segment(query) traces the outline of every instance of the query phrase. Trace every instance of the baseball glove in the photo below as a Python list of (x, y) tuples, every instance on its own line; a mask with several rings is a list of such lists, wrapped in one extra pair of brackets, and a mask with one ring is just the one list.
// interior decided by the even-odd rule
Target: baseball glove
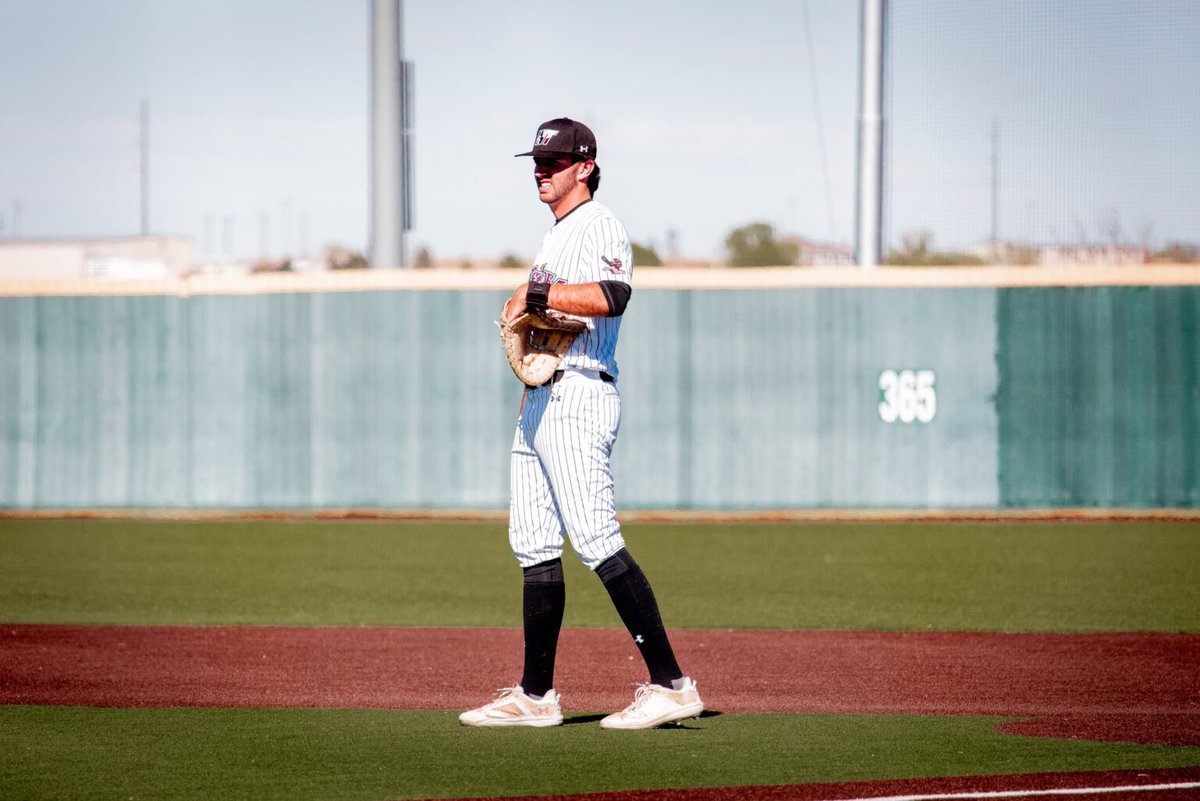
[(500, 330), (500, 337), (509, 363), (517, 378), (527, 385), (537, 386), (551, 379), (561, 359), (579, 334), (588, 328), (585, 322), (550, 310), (542, 311), (527, 311), (508, 321), (496, 323)]

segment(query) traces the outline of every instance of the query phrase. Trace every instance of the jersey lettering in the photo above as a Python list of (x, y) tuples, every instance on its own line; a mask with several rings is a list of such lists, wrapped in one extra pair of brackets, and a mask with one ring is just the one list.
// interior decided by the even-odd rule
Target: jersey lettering
[(566, 284), (566, 280), (558, 277), (549, 268), (549, 264), (535, 264), (531, 270), (529, 280), (533, 282), (556, 284)]

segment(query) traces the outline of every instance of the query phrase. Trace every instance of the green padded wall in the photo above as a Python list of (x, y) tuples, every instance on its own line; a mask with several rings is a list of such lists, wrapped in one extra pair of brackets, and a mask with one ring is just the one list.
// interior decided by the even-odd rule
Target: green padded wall
[[(836, 289), (715, 291), (676, 290), (636, 293), (622, 330), (620, 353), (625, 418), (617, 450), (619, 497), (637, 507), (744, 508), (851, 506), (995, 506), (996, 424), (992, 400), (996, 390), (993, 329), (994, 289)], [(879, 412), (879, 375), (884, 370), (930, 369), (936, 373), (937, 413), (930, 423), (884, 423)]]
[(188, 502), (186, 420), (191, 405), (187, 390), (187, 336), (184, 304), (177, 299), (160, 297), (0, 298), (0, 331), (4, 335), (0, 357), (0, 432), (0, 503), (6, 506), (75, 505), (180, 505)]
[(1000, 485), (1004, 506), (1197, 507), (1200, 497), (1200, 286), (1158, 287), (1104, 287), (1001, 290), (997, 309), (1000, 423)]
[[(492, 319), (503, 295), (483, 292), (383, 292), (206, 296), (0, 298), (0, 505), (10, 507), (167, 506), (194, 507), (495, 506), (507, 493), (507, 445), (520, 394), (499, 354)], [(448, 332), (421, 345), (417, 341), (428, 331)]]
[[(1200, 350), (1197, 346), (1200, 286), (1007, 289), (939, 288), (642, 289), (634, 293), (619, 349), (624, 416), (614, 459), (619, 506), (652, 509), (923, 508), (1109, 506), (1196, 506), (1200, 498)], [(521, 392), (501, 355), (493, 320), (507, 292), (489, 290), (385, 290), (241, 295), (0, 298), (0, 507), (505, 508), (508, 494), (508, 451)]]

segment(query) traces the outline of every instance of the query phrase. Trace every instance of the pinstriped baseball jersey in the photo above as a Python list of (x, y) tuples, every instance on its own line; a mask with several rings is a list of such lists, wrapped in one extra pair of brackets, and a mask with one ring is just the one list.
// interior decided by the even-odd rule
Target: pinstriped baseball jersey
[[(607, 207), (592, 199), (578, 206), (554, 224), (544, 237), (530, 273), (530, 281), (576, 284), (604, 281), (618, 281), (631, 284), (633, 267), (632, 248), (624, 226)], [(615, 353), (622, 317), (581, 318), (589, 325), (589, 330), (577, 338), (560, 364), (565, 367), (608, 372), (614, 376), (618, 375)]]

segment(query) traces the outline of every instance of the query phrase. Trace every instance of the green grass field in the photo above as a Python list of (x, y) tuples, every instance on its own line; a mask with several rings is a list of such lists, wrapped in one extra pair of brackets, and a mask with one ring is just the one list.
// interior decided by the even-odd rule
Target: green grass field
[(1200, 762), (1200, 749), (1061, 741), (1005, 736), (995, 731), (996, 718), (900, 716), (731, 715), (700, 719), (684, 728), (619, 733), (602, 731), (592, 722), (549, 730), (470, 730), (459, 727), (455, 713), (312, 710), (87, 709), (47, 707), (0, 707), (0, 744), (4, 797), (13, 799), (94, 798), (344, 800), (555, 794), (676, 787), (731, 786), (994, 773), (1189, 766)]
[[(1124, 523), (690, 524), (634, 524), (624, 527), (630, 548), (651, 578), (670, 626), (680, 628), (1002, 631), (1131, 631), (1200, 632), (1200, 523)], [(173, 522), (0, 520), (0, 622), (172, 625), (518, 626), (520, 572), (509, 552), (503, 523), (327, 522)], [(599, 582), (568, 556), (568, 627), (616, 627), (620, 624)]]
[[(121, 709), (3, 706), (0, 710), (0, 799), (370, 799), (487, 796), (1045, 771), (1200, 766), (1200, 748), (1052, 740), (999, 734), (995, 718), (914, 716), (724, 715), (705, 717), (684, 728), (647, 732), (602, 732), (588, 716), (554, 731), (463, 730), (448, 711)], [(671, 628), (1030, 631), (1069, 632), (1114, 631), (1200, 632), (1200, 526), (1194, 523), (1053, 523), (627, 525), (630, 547), (652, 579)], [(176, 523), (107, 521), (0, 520), (0, 622), (159, 625), (518, 626), (520, 577), (499, 523), (327, 522)], [(619, 624), (598, 581), (567, 559), (568, 626), (615, 627)]]

